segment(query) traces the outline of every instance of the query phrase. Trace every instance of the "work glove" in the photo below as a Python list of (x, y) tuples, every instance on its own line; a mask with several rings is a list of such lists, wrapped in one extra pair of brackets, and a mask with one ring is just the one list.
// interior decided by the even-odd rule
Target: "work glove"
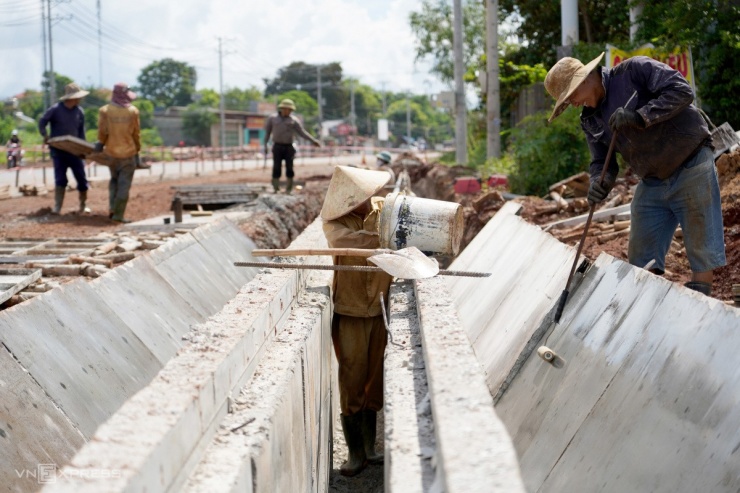
[(598, 179), (591, 182), (587, 196), (587, 199), (590, 205), (594, 205), (603, 201), (608, 195), (615, 183), (615, 179), (608, 174), (605, 174), (603, 182), (599, 183)]
[(322, 147), (322, 143), (319, 141), (315, 141), (314, 144), (315, 147), (319, 147), (320, 149)]
[(48, 144), (49, 138), (49, 136), (48, 135), (44, 135), (43, 138), (43, 142), (44, 144)]
[(98, 153), (104, 152), (103, 151), (104, 145), (102, 142), (98, 141), (96, 141), (94, 145), (94, 151)]
[(643, 119), (640, 114), (633, 110), (618, 108), (612, 115), (609, 120), (609, 126), (612, 132), (617, 132), (627, 127), (629, 128), (642, 129), (646, 127)]

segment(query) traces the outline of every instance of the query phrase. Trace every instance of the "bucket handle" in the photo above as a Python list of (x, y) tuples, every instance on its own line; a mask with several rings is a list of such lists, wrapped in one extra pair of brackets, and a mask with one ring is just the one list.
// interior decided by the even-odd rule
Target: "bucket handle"
[(713, 123), (708, 116), (701, 108), (697, 108), (700, 114), (706, 122), (712, 131), (717, 130), (717, 128)]

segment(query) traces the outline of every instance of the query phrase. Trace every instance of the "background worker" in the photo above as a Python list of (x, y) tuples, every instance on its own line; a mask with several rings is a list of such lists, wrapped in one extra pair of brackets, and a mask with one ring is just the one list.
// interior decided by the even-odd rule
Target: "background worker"
[[(688, 259), (692, 270), (692, 279), (685, 286), (710, 296), (714, 269), (726, 265), (724, 237), (718, 180), (714, 162), (711, 135), (704, 119), (693, 104), (694, 96), (691, 86), (681, 74), (667, 65), (647, 57), (631, 57), (610, 70), (598, 66), (603, 54), (585, 65), (573, 58), (563, 58), (550, 69), (545, 80), (545, 88), (557, 101), (550, 122), (569, 105), (582, 106), (581, 122), (591, 153), (589, 202), (598, 203), (604, 200), (614, 185), (619, 170), (615, 154), (609, 163), (604, 162), (613, 133), (617, 132), (616, 149), (641, 180), (637, 186), (631, 206), (631, 220), (628, 257), (631, 264), (642, 267), (655, 260), (652, 272), (662, 275), (665, 271), (665, 259), (677, 226), (681, 224)], [(609, 166), (602, 185), (598, 181), (604, 165)], [(630, 105), (626, 104), (635, 91), (637, 95)]]
[(321, 147), (320, 141), (308, 134), (296, 117), (290, 114), (297, 108), (291, 99), (283, 99), (278, 106), (278, 114), (270, 116), (265, 123), (265, 154), (267, 154), (267, 144), (272, 134), (273, 142), (272, 152), (273, 157), (272, 184), (275, 192), (279, 192), (279, 181), (282, 171), (282, 161), (285, 161), (287, 182), (286, 192), (290, 193), (292, 189), (294, 173), (293, 168), (293, 162), (296, 150), (293, 144), (295, 136), (298, 135), (310, 141), (317, 147)]
[[(386, 299), (392, 278), (386, 273), (339, 271), (334, 273), (333, 288), (334, 312), (332, 323), (332, 339), (339, 367), (338, 374), (342, 428), (349, 451), (349, 459), (339, 468), (342, 475), (353, 476), (362, 471), (368, 463), (382, 463), (384, 455), (376, 453), (375, 446), (377, 413), (383, 407), (383, 360), (387, 334), (383, 323), (380, 294)], [(379, 249), (379, 217), (383, 202), (381, 197), (373, 197), (389, 180), (389, 174), (384, 171), (375, 171), (343, 166), (334, 169), (321, 213), (324, 223), (323, 228), (329, 247)], [(333, 262), (338, 265), (372, 265), (363, 257), (336, 256)]]
[[(40, 119), (38, 127), (45, 143), (49, 142), (46, 128), (50, 123), (51, 131), (51, 137), (70, 135), (85, 140), (84, 113), (79, 104), (82, 98), (89, 94), (89, 91), (83, 90), (75, 83), (69, 83), (65, 88), (65, 94), (60, 98), (58, 103), (51, 106)], [(55, 186), (54, 206), (52, 210), (52, 214), (60, 214), (68, 181), (67, 176), (67, 169), (71, 169), (76, 182), (79, 193), (79, 213), (90, 212), (90, 209), (86, 207), (87, 191), (89, 187), (85, 172), (83, 159), (60, 149), (51, 148), (50, 153), (54, 164)]]
[(7, 161), (7, 165), (8, 169), (9, 169), (15, 166), (20, 166), (20, 159), (21, 153), (20, 149), (22, 144), (20, 139), (19, 134), (17, 129), (13, 129), (10, 137), (6, 144), (6, 148), (8, 152)]
[(124, 217), (135, 170), (140, 163), (140, 129), (139, 112), (137, 108), (130, 103), (137, 97), (125, 83), (117, 83), (114, 87), (110, 104), (101, 107), (99, 111), (97, 152), (103, 152), (112, 158), (110, 169), (111, 176), (109, 184), (109, 203), (110, 209), (109, 216), (114, 222), (129, 223)]

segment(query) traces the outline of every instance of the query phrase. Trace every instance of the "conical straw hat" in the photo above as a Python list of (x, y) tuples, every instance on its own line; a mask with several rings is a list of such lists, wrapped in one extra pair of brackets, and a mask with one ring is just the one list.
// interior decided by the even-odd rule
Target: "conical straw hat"
[(551, 122), (565, 110), (570, 104), (568, 100), (573, 93), (587, 77), (590, 72), (594, 70), (604, 56), (603, 51), (600, 55), (585, 65), (577, 59), (569, 57), (565, 57), (559, 60), (548, 72), (544, 82), (545, 87), (549, 94), (557, 100), (555, 107), (547, 122)]
[(326, 221), (336, 219), (348, 213), (376, 194), (390, 179), (390, 175), (385, 171), (376, 171), (344, 166), (337, 166), (333, 173), (320, 215)]

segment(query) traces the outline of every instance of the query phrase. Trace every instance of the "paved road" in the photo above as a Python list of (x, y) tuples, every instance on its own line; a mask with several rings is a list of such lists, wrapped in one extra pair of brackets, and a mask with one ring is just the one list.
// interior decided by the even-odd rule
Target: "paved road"
[[(155, 162), (149, 170), (137, 170), (136, 175), (137, 182), (148, 176), (155, 180), (172, 180), (184, 177), (218, 173), (222, 171), (245, 169), (263, 169), (265, 162), (261, 159), (245, 159), (243, 160), (222, 160)], [(54, 179), (53, 169), (50, 163), (45, 167), (25, 167), (9, 170), (0, 170), (0, 186), (7, 185), (15, 186), (44, 184), (49, 188), (53, 187)], [(359, 165), (364, 157), (360, 154), (351, 154), (338, 156), (310, 157), (297, 156), (294, 165), (297, 170), (304, 166), (314, 164)], [(87, 173), (89, 181), (107, 181), (110, 176), (108, 167), (93, 163), (87, 165)], [(374, 165), (374, 156), (365, 156), (366, 162), (370, 165)], [(266, 182), (269, 178), (269, 171), (272, 162), (268, 161), (266, 171)], [(68, 170), (68, 177), (70, 184), (75, 183), (72, 173)]]

